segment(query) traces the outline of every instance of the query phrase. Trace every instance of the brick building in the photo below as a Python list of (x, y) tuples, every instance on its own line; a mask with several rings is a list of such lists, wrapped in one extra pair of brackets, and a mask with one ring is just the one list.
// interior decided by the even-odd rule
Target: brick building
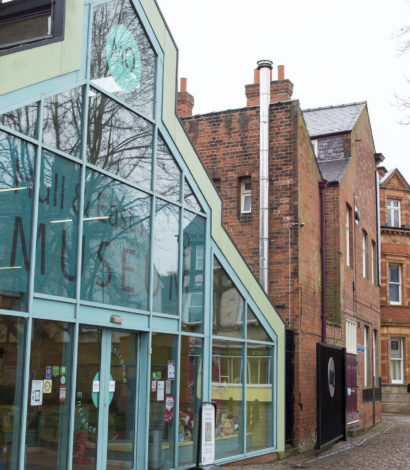
[(379, 168), (380, 200), (381, 248), (381, 372), (383, 387), (383, 411), (387, 413), (410, 413), (410, 397), (408, 386), (410, 379), (410, 300), (408, 287), (410, 272), (410, 206), (409, 202), (410, 186), (397, 168), (389, 172), (384, 168)]
[[(292, 99), (293, 83), (284, 76), (284, 66), (278, 66), (278, 79), (270, 82), (269, 129), (269, 219), (268, 294), (288, 328), (287, 415), (287, 439), (302, 448), (313, 448), (316, 438), (316, 344), (327, 337), (327, 343), (346, 347), (345, 324), (349, 325), (349, 343), (353, 373), (357, 378), (358, 394), (352, 385), (350, 397), (357, 399), (348, 418), (362, 426), (369, 426), (380, 418), (380, 403), (376, 400), (374, 410), (369, 398), (374, 399), (372, 380), (365, 378), (365, 372), (378, 376), (369, 365), (373, 353), (369, 339), (373, 334), (377, 345), (379, 325), (379, 289), (376, 280), (376, 260), (373, 256), (377, 245), (375, 155), (366, 103), (303, 111), (298, 100)], [(260, 278), (260, 164), (260, 73), (256, 70), (253, 84), (246, 86), (247, 107), (192, 116), (194, 98), (187, 92), (186, 80), (182, 79), (177, 108), (188, 133), (223, 200), (223, 223), (256, 276)], [(349, 218), (349, 255), (346, 262), (346, 232), (347, 213)], [(365, 334), (369, 335), (365, 354), (357, 352)], [(322, 276), (322, 256), (326, 265), (324, 282)], [(326, 237), (326, 244), (322, 245), (322, 235)], [(354, 223), (355, 212), (358, 220)]]

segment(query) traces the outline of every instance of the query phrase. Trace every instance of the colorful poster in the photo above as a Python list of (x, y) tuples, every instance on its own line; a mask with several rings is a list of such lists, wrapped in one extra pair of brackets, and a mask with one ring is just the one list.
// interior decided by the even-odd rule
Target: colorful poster
[(59, 389), (59, 402), (64, 402), (66, 401), (67, 393), (66, 387), (65, 385), (61, 385)]
[(156, 380), (153, 380), (151, 386), (151, 391), (154, 392), (156, 391), (156, 387), (157, 383)]
[(172, 384), (171, 380), (167, 380), (166, 383), (166, 394), (170, 394), (171, 392), (171, 384)]
[(43, 393), (46, 394), (50, 394), (52, 391), (52, 380), (50, 379), (45, 379), (43, 382)]
[(60, 370), (60, 374), (63, 375), (67, 375), (67, 367), (65, 366), (61, 366)]
[(173, 360), (169, 360), (168, 363), (168, 379), (175, 379), (175, 361)]
[(52, 375), (52, 367), (50, 366), (46, 366), (46, 370), (45, 377), (47, 379), (51, 379)]
[(42, 406), (43, 398), (43, 380), (33, 380), (32, 382), (31, 395), (31, 406)]
[(173, 395), (168, 394), (166, 395), (165, 404), (165, 422), (169, 423), (173, 422), (173, 414), (175, 402), (175, 396)]
[(60, 367), (58, 366), (53, 366), (52, 369), (52, 373), (53, 377), (58, 377), (56, 376), (60, 375)]
[(158, 381), (157, 384), (157, 401), (164, 401), (164, 385), (165, 385), (164, 381)]

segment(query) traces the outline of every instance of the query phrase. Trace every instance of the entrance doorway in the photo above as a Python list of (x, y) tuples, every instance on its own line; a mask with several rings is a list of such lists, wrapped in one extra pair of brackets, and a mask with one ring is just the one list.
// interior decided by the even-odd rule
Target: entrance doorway
[(136, 425), (138, 379), (139, 335), (133, 332), (81, 326), (79, 331), (78, 348), (73, 459), (72, 470), (100, 470), (104, 469), (117, 470), (132, 469), (136, 468), (136, 460), (137, 432)]

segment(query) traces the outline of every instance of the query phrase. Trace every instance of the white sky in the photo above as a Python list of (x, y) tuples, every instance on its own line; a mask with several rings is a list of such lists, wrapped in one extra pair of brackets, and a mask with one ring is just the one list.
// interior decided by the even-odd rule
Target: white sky
[(273, 79), (276, 79), (276, 65), (285, 65), (285, 74), (294, 84), (293, 98), (300, 100), (302, 109), (362, 101), (367, 101), (377, 153), (384, 153), (386, 169), (398, 168), (410, 184), (410, 126), (398, 124), (405, 119), (405, 114), (397, 108), (395, 95), (410, 96), (410, 53), (402, 57), (397, 53), (399, 42), (395, 35), (402, 25), (410, 25), (410, 0), (157, 0), (179, 49), (179, 77), (188, 77), (188, 90), (195, 98), (194, 114), (246, 106), (244, 85), (253, 82), (253, 71), (259, 59), (271, 59), (274, 63)]

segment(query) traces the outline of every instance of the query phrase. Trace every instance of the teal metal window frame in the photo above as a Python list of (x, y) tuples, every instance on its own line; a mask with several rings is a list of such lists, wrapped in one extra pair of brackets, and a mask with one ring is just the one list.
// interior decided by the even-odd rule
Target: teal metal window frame
[[(179, 400), (180, 394), (179, 371), (181, 360), (181, 337), (200, 337), (203, 343), (202, 394), (203, 401), (211, 398), (212, 354), (212, 299), (213, 257), (216, 256), (233, 281), (245, 300), (245, 309), (248, 304), (273, 340), (266, 343), (243, 338), (238, 340), (244, 344), (253, 343), (273, 346), (272, 374), (273, 402), (273, 447), (247, 453), (245, 438), (243, 453), (220, 459), (218, 463), (229, 462), (276, 451), (277, 336), (261, 313), (245, 288), (211, 237), (210, 209), (176, 146), (161, 119), (162, 106), (163, 74), (164, 55), (139, 2), (131, 0), (157, 57), (155, 94), (154, 101), (154, 118), (150, 119), (131, 106), (89, 82), (90, 68), (88, 52), (91, 42), (91, 31), (94, 6), (108, 2), (86, 0), (85, 5), (83, 50), (81, 70), (10, 93), (2, 97), (4, 106), (0, 113), (4, 113), (29, 104), (38, 103), (37, 139), (34, 139), (0, 124), (0, 130), (36, 145), (37, 153), (35, 164), (34, 204), (31, 230), (29, 283), (27, 312), (0, 310), (0, 315), (12, 315), (27, 318), (25, 363), (30, 364), (30, 346), (33, 319), (43, 319), (73, 323), (75, 343), (73, 350), (72, 384), (76, 383), (79, 326), (85, 323), (100, 327), (113, 329), (118, 328), (109, 322), (109, 315), (121, 313), (125, 324), (119, 328), (140, 332), (142, 353), (139, 359), (140, 377), (146, 377), (139, 384), (140, 397), (149, 397), (150, 385), (149, 377), (151, 364), (150, 350), (152, 332), (169, 333), (177, 336), (177, 384), (175, 416), (179, 416)], [(115, 180), (142, 191), (151, 197), (151, 227), (149, 247), (150, 264), (149, 275), (149, 302), (147, 311), (86, 301), (80, 299), (82, 246), (85, 176), (88, 167)], [(42, 129), (45, 99), (75, 87), (81, 87), (87, 96), (91, 86), (153, 124), (154, 128), (151, 189), (146, 190), (131, 182), (88, 163), (86, 159), (86, 144), (88, 100), (83, 99), (83, 130), (81, 159), (42, 143)], [(77, 251), (75, 299), (35, 293), (34, 286), (37, 230), (41, 156), (43, 148), (61, 157), (81, 165), (81, 189)], [(182, 273), (183, 254), (182, 243), (179, 244), (178, 316), (154, 312), (152, 295), (153, 287), (153, 260), (155, 217), (155, 204), (157, 200), (172, 203), (180, 211), (179, 231), (180, 241), (183, 234), (183, 215), (185, 211), (205, 219), (205, 245), (204, 252), (208, 254), (204, 259), (204, 307), (203, 331), (199, 333), (184, 331), (182, 324)], [(159, 133), (164, 140), (181, 170), (181, 186), (179, 203), (156, 193), (156, 147)], [(145, 467), (148, 461), (148, 426), (144, 426), (142, 438), (138, 440), (138, 466)], [(185, 181), (190, 186), (204, 211), (197, 211), (187, 208), (185, 201)], [(75, 387), (69, 395), (72, 404), (68, 442), (68, 456), (73, 454)], [(244, 350), (243, 410), (246, 436), (246, 347)], [(24, 470), (25, 436), (24, 432), (19, 452), (19, 470)], [(179, 467), (178, 427), (175, 426), (175, 468)], [(23, 397), (27, 397), (29, 390), (29, 367), (24, 372)], [(24, 398), (20, 424), (25, 424), (27, 414), (27, 400)], [(143, 400), (137, 406), (145, 408), (145, 422), (149, 423), (149, 408)], [(71, 458), (66, 467), (71, 470)], [(230, 341), (239, 339), (225, 338)]]

